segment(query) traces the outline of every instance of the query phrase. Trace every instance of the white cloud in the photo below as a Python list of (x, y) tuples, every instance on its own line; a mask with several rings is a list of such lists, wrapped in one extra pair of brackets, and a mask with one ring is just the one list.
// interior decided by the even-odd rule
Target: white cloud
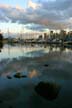
[(28, 4), (28, 8), (31, 8), (36, 9), (40, 7), (41, 5), (37, 3), (33, 2), (31, 1), (33, 0), (29, 0)]

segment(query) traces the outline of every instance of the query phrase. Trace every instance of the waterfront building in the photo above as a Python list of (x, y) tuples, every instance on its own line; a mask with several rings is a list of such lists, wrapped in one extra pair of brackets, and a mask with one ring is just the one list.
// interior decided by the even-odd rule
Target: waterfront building
[(48, 40), (48, 36), (47, 33), (44, 33), (44, 40)]
[(0, 42), (3, 41), (3, 36), (1, 32), (0, 35)]
[(54, 35), (53, 31), (50, 31), (50, 38), (53, 39), (54, 39)]
[(65, 30), (61, 30), (60, 33), (60, 38), (63, 42), (64, 40), (65, 39), (67, 35), (66, 36), (66, 31)]

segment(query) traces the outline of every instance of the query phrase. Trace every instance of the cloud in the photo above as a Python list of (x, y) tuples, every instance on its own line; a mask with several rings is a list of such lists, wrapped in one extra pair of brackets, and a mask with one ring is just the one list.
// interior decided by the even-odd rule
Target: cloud
[(25, 28), (38, 31), (44, 31), (47, 27), (43, 25), (37, 24), (32, 24), (34, 23), (30, 24), (26, 24), (25, 27)]
[[(72, 0), (40, 0), (39, 2), (35, 2), (31, 0), (29, 0), (28, 5), (28, 7), (24, 9), (22, 8), (18, 5), (15, 6), (17, 7), (13, 7), (8, 5), (0, 5), (0, 21), (4, 21), (9, 22), (7, 21), (17, 22), (23, 24), (35, 24), (31, 26), (35, 27), (33, 28), (36, 29), (34, 28), (38, 29), (36, 28), (40, 29), (47, 28), (52, 29), (59, 29), (72, 28), (71, 22), (72, 20)], [(42, 25), (42, 28), (41, 27)]]
[[(3, 18), (6, 22), (9, 22), (11, 20), (13, 22), (18, 22), (16, 21), (23, 22), (24, 24), (24, 19), (26, 16), (25, 13), (25, 9), (20, 8), (19, 6), (13, 7), (5, 5), (1, 5), (0, 8), (0, 20), (2, 16)], [(7, 19), (9, 20), (6, 20)], [(24, 18), (23, 18), (23, 17), (24, 17)]]
[(17, 4), (15, 8), (18, 10), (22, 10), (20, 11), (24, 10), (22, 7)]
[(31, 8), (36, 9), (41, 6), (38, 2), (38, 4), (33, 2), (31, 1), (33, 0), (29, 0), (28, 4), (28, 8)]
[(49, 1), (45, 1), (45, 0), (40, 3), (42, 3), (42, 7), (45, 9), (52, 10), (59, 10), (57, 11), (61, 10), (59, 11), (63, 10), (66, 10), (71, 7), (72, 7), (72, 1), (70, 0), (61, 0)]

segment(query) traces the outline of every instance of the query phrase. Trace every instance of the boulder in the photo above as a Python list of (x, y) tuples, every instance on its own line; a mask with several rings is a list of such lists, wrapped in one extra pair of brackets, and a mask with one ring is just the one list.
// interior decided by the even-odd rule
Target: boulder
[(21, 75), (21, 73), (17, 73), (13, 76), (16, 78), (26, 78), (28, 76), (24, 75)]
[(56, 99), (59, 93), (61, 87), (59, 87), (61, 86), (54, 83), (46, 82), (40, 82), (35, 88), (36, 93), (44, 98), (48, 100), (52, 100)]
[(12, 77), (11, 76), (7, 76), (8, 79), (12, 79)]
[(50, 66), (48, 64), (44, 64), (45, 68), (46, 67)]

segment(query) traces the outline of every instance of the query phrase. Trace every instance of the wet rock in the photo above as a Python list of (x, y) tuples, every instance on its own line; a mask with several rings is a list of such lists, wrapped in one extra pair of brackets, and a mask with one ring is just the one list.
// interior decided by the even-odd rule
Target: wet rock
[(25, 75), (20, 76), (23, 78), (24, 78), (28, 77)]
[(12, 77), (11, 76), (7, 76), (8, 79), (12, 79)]
[(40, 82), (35, 88), (36, 93), (44, 98), (48, 100), (52, 100), (56, 99), (59, 93), (61, 87), (59, 87), (61, 86), (54, 83), (44, 82)]
[(50, 66), (48, 64), (44, 64), (45, 68), (46, 67)]
[(16, 78), (21, 78), (21, 74), (19, 73), (17, 73), (13, 76)]
[(26, 78), (28, 76), (24, 75), (21, 75), (21, 73), (17, 73), (13, 76), (16, 78)]

